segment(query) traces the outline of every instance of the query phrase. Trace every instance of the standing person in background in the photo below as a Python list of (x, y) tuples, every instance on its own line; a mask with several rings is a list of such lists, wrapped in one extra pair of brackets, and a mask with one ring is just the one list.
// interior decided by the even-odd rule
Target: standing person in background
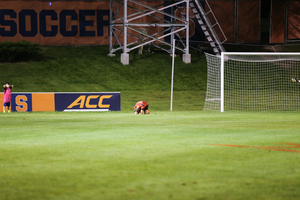
[(134, 106), (134, 110), (135, 114), (149, 114), (149, 109), (148, 102), (144, 101), (141, 101), (137, 102)]
[(8, 107), (8, 113), (10, 113), (11, 95), (11, 90), (13, 87), (13, 85), (10, 85), (9, 82), (6, 82), (4, 86), (3, 84), (4, 92), (4, 100), (3, 113), (5, 113), (5, 108)]

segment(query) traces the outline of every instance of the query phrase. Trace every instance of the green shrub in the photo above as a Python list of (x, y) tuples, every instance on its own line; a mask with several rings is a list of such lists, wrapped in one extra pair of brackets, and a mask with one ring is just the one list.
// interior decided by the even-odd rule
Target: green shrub
[(34, 44), (27, 41), (23, 41), (19, 42), (4, 42), (0, 43), (0, 62), (13, 62), (28, 61), (37, 58), (41, 51), (40, 45), (38, 44)]

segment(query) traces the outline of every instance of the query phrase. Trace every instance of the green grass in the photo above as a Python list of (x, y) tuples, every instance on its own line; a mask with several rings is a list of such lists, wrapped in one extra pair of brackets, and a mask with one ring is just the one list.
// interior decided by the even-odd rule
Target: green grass
[[(168, 54), (157, 51), (154, 53), (146, 53), (139, 55), (135, 52), (130, 53), (130, 65), (125, 66), (121, 64), (119, 54), (112, 58), (107, 56), (108, 52), (108, 47), (102, 46), (90, 46), (88, 47), (43, 47), (43, 56), (37, 61), (18, 63), (0, 63), (0, 80), (4, 83), (8, 81), (15, 86), (13, 92), (121, 92), (122, 110), (127, 111), (132, 110), (133, 104), (140, 100), (148, 101), (152, 108), (160, 110), (169, 110), (171, 79), (171, 58)], [(176, 57), (175, 62), (174, 93), (174, 110), (200, 110), (203, 108), (206, 88), (206, 63), (205, 56), (199, 56), (192, 54), (192, 64), (184, 64), (181, 57)]]
[(61, 113), (55, 112), (43, 113), (14, 113), (6, 114), (0, 113), (0, 199), (121, 199), (125, 200), (140, 199), (179, 199), (201, 200), (236, 199), (279, 200), (300, 198), (300, 153), (266, 150), (255, 148), (243, 148), (215, 146), (209, 144), (225, 144), (259, 146), (284, 146), (279, 143), (299, 143), (300, 116), (298, 112), (229, 112), (225, 113), (209, 112), (169, 112), (153, 111), (150, 115), (137, 116), (130, 112), (86, 113)]
[[(0, 63), (0, 80), (4, 82), (8, 81), (15, 85), (13, 92), (121, 92), (121, 102), (122, 112), (90, 113), (65, 113), (53, 112), (0, 114), (0, 199), (18, 200), (27, 199), (107, 199), (126, 200), (169, 199), (214, 200), (223, 199), (238, 200), (273, 200), (300, 199), (300, 153), (294, 152), (275, 151), (271, 149), (255, 148), (260, 147), (280, 146), (284, 149), (300, 151), (300, 148), (287, 148), (281, 143), (299, 143), (300, 116), (298, 112), (230, 112), (222, 113), (201, 111), (204, 103), (206, 84), (206, 64), (204, 56), (199, 57), (193, 54), (191, 64), (183, 64), (180, 56), (175, 59), (174, 112), (169, 112), (171, 69), (171, 57), (164, 53), (158, 52), (140, 55), (130, 53), (130, 66), (123, 66), (120, 62), (120, 54), (113, 58), (107, 57), (108, 47), (43, 47), (43, 56), (39, 60), (21, 63)], [(139, 100), (147, 100), (150, 105), (150, 115), (137, 116), (133, 115), (132, 106)], [(215, 146), (210, 144), (226, 144), (248, 146), (243, 148), (223, 146)]]

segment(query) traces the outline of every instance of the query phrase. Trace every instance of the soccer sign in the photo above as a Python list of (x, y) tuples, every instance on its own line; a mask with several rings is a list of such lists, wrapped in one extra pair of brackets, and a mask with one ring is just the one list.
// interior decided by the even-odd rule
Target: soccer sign
[(52, 2), (40, 1), (0, 1), (0, 42), (8, 41), (15, 42), (24, 40), (35, 43), (39, 43), (43, 45), (86, 45), (91, 44), (104, 45), (108, 44), (109, 38), (109, 1), (94, 1), (90, 2), (74, 1), (56, 1)]

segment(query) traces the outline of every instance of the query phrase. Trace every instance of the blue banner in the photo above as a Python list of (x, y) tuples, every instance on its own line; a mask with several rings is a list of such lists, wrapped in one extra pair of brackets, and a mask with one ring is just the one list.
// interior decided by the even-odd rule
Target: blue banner
[(120, 99), (120, 94), (121, 93), (118, 92), (114, 93), (55, 93), (55, 111), (119, 111), (121, 110)]
[(32, 94), (30, 93), (12, 93), (11, 106), (11, 111), (24, 112), (31, 112), (32, 110)]

